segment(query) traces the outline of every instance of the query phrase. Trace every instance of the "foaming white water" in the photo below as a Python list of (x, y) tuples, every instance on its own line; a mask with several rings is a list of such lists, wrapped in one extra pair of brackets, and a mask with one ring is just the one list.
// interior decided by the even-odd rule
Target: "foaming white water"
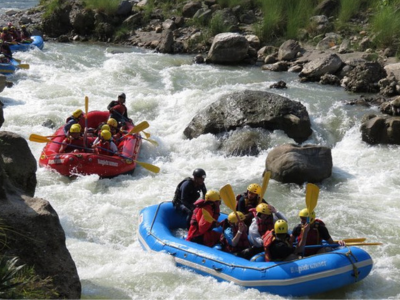
[[(298, 83), (297, 74), (264, 72), (257, 68), (241, 68), (191, 64), (191, 56), (168, 56), (128, 48), (112, 47), (125, 53), (112, 54), (110, 49), (102, 45), (68, 44), (46, 43), (44, 51), (18, 53), (16, 57), (31, 65), (30, 70), (20, 71), (9, 79), (15, 82), (15, 86), (1, 93), (6, 121), (1, 130), (14, 131), (27, 139), (31, 133), (51, 135), (55, 130), (42, 126), (43, 122), (51, 118), (58, 128), (76, 108), (84, 109), (84, 97), (89, 96), (89, 110), (105, 110), (108, 103), (122, 92), (126, 92), (129, 115), (136, 122), (149, 120), (151, 137), (159, 143), (159, 148), (145, 141), (138, 159), (161, 167), (161, 173), (153, 174), (139, 166), (132, 177), (125, 175), (110, 179), (100, 179), (96, 176), (84, 176), (71, 180), (45, 169), (39, 169), (36, 196), (47, 199), (58, 213), (67, 237), (67, 245), (76, 263), (83, 286), (83, 298), (180, 299), (241, 299), (245, 298), (260, 299), (280, 298), (252, 290), (245, 290), (228, 283), (222, 283), (175, 267), (171, 258), (165, 254), (143, 252), (137, 240), (137, 217), (143, 207), (171, 199), (177, 184), (197, 167), (203, 167), (207, 172), (206, 187), (217, 189), (227, 183), (231, 183), (236, 193), (243, 192), (250, 182), (260, 182), (266, 156), (274, 146), (293, 141), (280, 131), (271, 132), (269, 149), (263, 149), (257, 157), (226, 157), (219, 147), (221, 142), (210, 133), (191, 140), (184, 138), (183, 131), (191, 120), (201, 109), (214, 102), (219, 96), (228, 92), (250, 89), (271, 91), (301, 102), (305, 105), (312, 119), (313, 134), (307, 142), (331, 147), (334, 166), (332, 177), (322, 183), (316, 214), (327, 223), (334, 238), (367, 237), (367, 241), (379, 241), (385, 243), (383, 247), (372, 246), (368, 248), (375, 262), (373, 273), (362, 282), (329, 295), (318, 295), (319, 298), (396, 298), (400, 293), (400, 288), (394, 283), (399, 281), (399, 198), (397, 191), (400, 182), (398, 172), (400, 162), (397, 158), (398, 146), (370, 146), (362, 142), (359, 130), (361, 115), (371, 110), (347, 106), (341, 101), (353, 97), (340, 88)], [(291, 227), (298, 222), (297, 212), (304, 207), (304, 187), (282, 184), (271, 180), (266, 195), (267, 199), (288, 216)], [(283, 79), (289, 88), (285, 90), (269, 90), (269, 85)], [(44, 145), (28, 142), (37, 159)]]

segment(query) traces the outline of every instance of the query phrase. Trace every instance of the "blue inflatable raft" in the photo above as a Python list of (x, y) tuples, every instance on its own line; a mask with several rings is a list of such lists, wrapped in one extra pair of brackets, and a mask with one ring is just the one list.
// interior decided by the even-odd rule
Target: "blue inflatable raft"
[[(342, 247), (332, 252), (312, 256), (294, 261), (284, 262), (256, 262), (243, 259), (217, 249), (187, 241), (182, 237), (174, 234), (179, 228), (183, 228), (186, 222), (184, 217), (176, 213), (171, 201), (158, 204), (144, 208), (139, 214), (138, 239), (144, 249), (148, 251), (164, 252), (174, 257), (177, 266), (187, 268), (203, 275), (213, 276), (220, 281), (229, 281), (246, 288), (254, 288), (260, 291), (278, 295), (298, 297), (325, 292), (358, 282), (366, 277), (372, 269), (373, 261), (368, 253), (357, 247)], [(221, 214), (219, 222), (226, 218), (226, 214)]]
[(15, 72), (19, 67), (19, 62), (11, 58), (9, 63), (0, 63), (0, 73), (6, 75), (10, 75), (15, 73)]
[(9, 45), (12, 52), (21, 51), (27, 51), (31, 49), (38, 48), (42, 50), (44, 47), (44, 42), (42, 37), (40, 36), (31, 36), (31, 39), (34, 40), (30, 43), (23, 43), (11, 44)]

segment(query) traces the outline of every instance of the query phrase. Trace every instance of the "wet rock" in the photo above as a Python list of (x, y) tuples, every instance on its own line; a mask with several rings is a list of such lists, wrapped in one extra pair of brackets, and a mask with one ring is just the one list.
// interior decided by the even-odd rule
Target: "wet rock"
[(243, 35), (235, 33), (222, 33), (215, 36), (211, 47), (206, 59), (207, 63), (225, 64), (238, 63), (242, 62), (247, 58), (247, 54), (249, 49), (249, 44), (247, 40)]
[(362, 140), (367, 143), (372, 145), (379, 144), (393, 144), (400, 145), (400, 117), (391, 117), (386, 115), (378, 116), (372, 115), (371, 117), (367, 117), (365, 122), (361, 126), (360, 130), (362, 135)]
[(280, 60), (286, 60), (288, 61), (293, 59), (296, 58), (298, 52), (301, 51), (301, 48), (298, 42), (294, 40), (287, 40), (280, 46), (277, 59)]
[(31, 152), (25, 139), (15, 134), (8, 132), (0, 132), (0, 218), (4, 232), (7, 237), (7, 246), (0, 249), (0, 255), (19, 258), (20, 262), (34, 268), (36, 273), (42, 278), (51, 277), (54, 285), (59, 294), (60, 299), (79, 299), (81, 295), (81, 285), (75, 264), (65, 244), (65, 234), (62, 228), (57, 214), (48, 201), (38, 198), (32, 198), (36, 184), (36, 161)]
[(191, 139), (207, 133), (217, 134), (226, 133), (233, 130), (247, 126), (254, 128), (262, 128), (270, 131), (277, 130), (283, 130), (289, 137), (294, 139), (298, 143), (304, 142), (312, 133), (310, 121), (308, 114), (304, 106), (299, 102), (293, 101), (279, 95), (262, 91), (256, 91), (246, 90), (244, 91), (227, 94), (221, 97), (215, 102), (198, 113), (184, 130), (185, 136)]
[(345, 88), (347, 90), (354, 92), (360, 93), (364, 92), (375, 93), (379, 92), (378, 82), (387, 76), (386, 72), (380, 64), (375, 62), (367, 62), (365, 63), (358, 64), (355, 68), (348, 72), (348, 75), (342, 79), (342, 84)]
[(342, 60), (340, 58), (337, 54), (329, 54), (318, 58), (305, 64), (302, 70), (299, 75), (302, 81), (319, 81), (321, 76), (327, 74), (334, 74), (339, 71), (343, 64)]
[(302, 184), (305, 182), (319, 182), (331, 176), (333, 164), (332, 159), (331, 150), (330, 148), (314, 145), (309, 145), (301, 146), (290, 144), (287, 144), (276, 147), (268, 153), (265, 166), (265, 171), (271, 171), (271, 178), (284, 183), (291, 183)]

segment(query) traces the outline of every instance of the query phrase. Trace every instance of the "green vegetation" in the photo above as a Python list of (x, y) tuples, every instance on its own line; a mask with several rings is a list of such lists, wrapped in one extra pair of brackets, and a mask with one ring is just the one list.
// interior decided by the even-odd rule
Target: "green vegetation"
[[(312, 38), (321, 33), (316, 31), (310, 23), (310, 17), (317, 14), (314, 9), (324, 0), (217, 0), (217, 4), (222, 8), (239, 8), (243, 12), (251, 8), (256, 13), (258, 20), (253, 26), (253, 30), (263, 43), (272, 43), (277, 44), (286, 39), (301, 39), (308, 36)], [(336, 10), (332, 12), (330, 17), (331, 29), (336, 32), (344, 31), (346, 35), (356, 34), (365, 30), (377, 48), (391, 46), (395, 48), (400, 48), (400, 0), (339, 0)], [(149, 21), (153, 13), (158, 10), (166, 18), (173, 16), (179, 16), (186, 0), (148, 0), (147, 5), (135, 9), (140, 10), (144, 13), (143, 24)], [(213, 13), (212, 19), (208, 17), (187, 22), (186, 24), (200, 27), (204, 40), (219, 33), (230, 31), (230, 27), (226, 23), (221, 14)], [(121, 0), (83, 0), (83, 4), (88, 8), (111, 15), (115, 13)], [(55, 10), (66, 4), (67, 0), (40, 0), (40, 4), (45, 6), (46, 11), (45, 15), (49, 15)], [(123, 37), (126, 32), (124, 28), (117, 33), (116, 39)], [(362, 27), (364, 21), (369, 22), (369, 28)]]
[(55, 10), (60, 9), (64, 1), (62, 0), (40, 0), (40, 5), (42, 5), (45, 7), (45, 11), (43, 15), (44, 18), (46, 18), (50, 16)]
[(52, 284), (52, 280), (50, 277), (43, 279), (36, 275), (33, 268), (29, 268), (25, 265), (18, 265), (18, 259), (15, 257), (10, 259), (3, 256), (0, 260), (0, 298), (5, 299), (50, 299), (57, 298), (59, 295)]
[(117, 10), (120, 3), (120, 0), (84, 0), (84, 2), (87, 8), (95, 10), (99, 12), (102, 12), (109, 15), (115, 14)]
[(398, 0), (396, 1), (381, 1), (381, 5), (378, 7), (377, 11), (371, 20), (371, 28), (375, 35), (374, 43), (379, 47), (386, 47), (390, 46), (399, 52), (400, 44), (400, 1)]
[[(18, 257), (9, 257), (2, 255), (0, 259), (0, 299), (50, 299), (59, 298), (59, 295), (54, 286), (50, 277), (43, 279), (36, 275), (33, 267), (29, 267), (19, 263)], [(13, 230), (0, 222), (0, 244), (3, 249), (7, 242), (7, 237), (6, 232)]]

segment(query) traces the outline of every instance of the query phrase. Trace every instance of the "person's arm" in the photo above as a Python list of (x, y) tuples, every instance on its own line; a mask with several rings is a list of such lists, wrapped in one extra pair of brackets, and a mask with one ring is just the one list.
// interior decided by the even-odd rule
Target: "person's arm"
[(258, 247), (262, 247), (263, 245), (263, 241), (258, 229), (257, 217), (254, 217), (250, 226), (249, 231), (249, 235), (248, 233), (249, 240), (253, 246)]
[(306, 224), (302, 227), (303, 233), (302, 238), (297, 245), (294, 252), (296, 254), (300, 254), (304, 252), (304, 247), (306, 246), (307, 236), (310, 229), (310, 224)]
[(288, 221), (286, 217), (283, 213), (280, 212), (275, 210), (275, 213), (273, 213), (274, 223), (278, 220), (281, 219), (286, 221), (287, 223)]
[(235, 247), (236, 247), (239, 242), (242, 235), (246, 234), (246, 230), (247, 230), (246, 226), (243, 222), (239, 222), (238, 225), (238, 230), (236, 234), (232, 240), (232, 246)]
[(111, 101), (107, 107), (107, 108), (110, 112), (112, 109), (116, 104), (114, 103), (117, 101)]
[(117, 153), (118, 151), (118, 149), (116, 145), (113, 141), (110, 141), (110, 149), (113, 153)]

